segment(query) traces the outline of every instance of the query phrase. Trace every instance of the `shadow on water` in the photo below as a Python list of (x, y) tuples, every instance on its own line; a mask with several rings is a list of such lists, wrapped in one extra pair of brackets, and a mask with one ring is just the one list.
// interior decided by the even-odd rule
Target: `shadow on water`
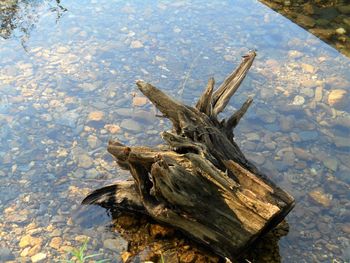
[[(158, 223), (148, 216), (138, 213), (133, 213), (112, 209), (106, 209), (96, 205), (84, 205), (77, 210), (74, 216), (74, 222), (84, 229), (92, 228), (96, 226), (104, 225), (106, 230), (116, 235), (114, 240), (120, 243), (118, 247), (121, 258), (123, 262), (144, 262), (148, 261), (155, 262), (184, 262), (193, 263), (206, 262), (215, 263), (224, 262), (226, 260), (214, 254), (206, 247), (201, 246), (190, 240), (181, 232), (173, 228)], [(275, 263), (281, 263), (281, 257), (278, 243), (280, 238), (288, 234), (289, 226), (287, 222), (283, 220), (276, 228), (269, 232), (256, 242), (237, 262), (248, 263), (246, 262)]]
[(0, 2), (0, 36), (4, 39), (8, 39), (13, 38), (20, 39), (22, 45), (25, 50), (26, 48), (26, 43), (30, 37), (32, 31), (35, 27), (39, 20), (41, 15), (46, 15), (47, 12), (40, 13), (39, 10), (44, 8), (50, 12), (55, 13), (56, 17), (56, 24), (68, 9), (61, 5), (61, 0), (49, 0), (51, 1), (41, 0), (32, 1), (26, 0), (6, 0)]

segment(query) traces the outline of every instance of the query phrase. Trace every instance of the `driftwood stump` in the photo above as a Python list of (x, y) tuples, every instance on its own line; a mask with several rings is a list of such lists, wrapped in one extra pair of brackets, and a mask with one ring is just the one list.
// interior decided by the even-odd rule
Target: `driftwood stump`
[(188, 106), (171, 98), (155, 87), (142, 81), (136, 83), (141, 92), (159, 109), (166, 118), (170, 119), (173, 125), (172, 131), (160, 134), (167, 144), (157, 148), (139, 147), (128, 147), (117, 141), (109, 141), (108, 150), (115, 158), (118, 164), (131, 172), (134, 181), (119, 182), (95, 191), (84, 199), (83, 204), (95, 204), (108, 208), (132, 211), (146, 214), (158, 221), (178, 228), (194, 240), (210, 248), (218, 255), (231, 259), (236, 259), (259, 237), (276, 226), (294, 206), (294, 198), (278, 187), (247, 160), (234, 140), (233, 130), (252, 103), (252, 99), (248, 98), (238, 111), (227, 119), (219, 120), (217, 115), (222, 112), (246, 75), (257, 53), (251, 50), (243, 59), (239, 67), (228, 76), (218, 89), (214, 92), (214, 79), (210, 79), (206, 88), (195, 107)]

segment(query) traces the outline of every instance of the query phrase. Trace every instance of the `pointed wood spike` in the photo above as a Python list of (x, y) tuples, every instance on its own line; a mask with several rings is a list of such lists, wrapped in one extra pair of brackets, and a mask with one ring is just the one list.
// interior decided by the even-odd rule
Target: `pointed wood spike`
[(212, 96), (215, 82), (214, 78), (210, 78), (208, 81), (207, 87), (201, 96), (196, 105), (196, 107), (199, 111), (204, 113), (205, 114), (210, 117), (212, 112)]
[(241, 83), (245, 77), (253, 62), (256, 55), (255, 51), (250, 51), (247, 55), (243, 56), (243, 60), (236, 70), (231, 73), (214, 93), (212, 102), (213, 108), (213, 115), (216, 115), (223, 111), (230, 99), (238, 89)]
[(173, 121), (177, 121), (178, 112), (184, 107), (181, 103), (171, 98), (167, 95), (152, 85), (141, 80), (137, 80), (136, 83), (141, 92), (155, 105), (157, 109), (161, 111), (165, 116)]
[(240, 120), (246, 112), (250, 106), (252, 104), (253, 100), (252, 98), (248, 98), (244, 103), (239, 110), (238, 110), (226, 121), (225, 128), (230, 131), (232, 132), (233, 130), (238, 124)]

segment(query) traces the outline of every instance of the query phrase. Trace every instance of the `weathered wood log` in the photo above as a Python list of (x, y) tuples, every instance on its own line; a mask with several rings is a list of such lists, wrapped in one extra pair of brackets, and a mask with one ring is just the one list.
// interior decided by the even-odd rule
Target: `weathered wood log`
[(253, 101), (250, 97), (239, 110), (226, 120), (218, 120), (218, 114), (224, 109), (246, 75), (256, 55), (253, 50), (246, 55), (237, 70), (231, 73), (214, 93), (214, 79), (210, 79), (207, 87), (195, 107), (188, 106), (171, 98), (152, 85), (142, 81), (136, 81), (139, 90), (173, 123), (173, 130), (161, 134), (167, 145), (158, 148), (138, 147), (128, 147), (116, 141), (109, 142), (108, 150), (116, 159), (120, 166), (130, 171), (134, 179), (133, 183), (121, 183), (94, 191), (82, 202), (86, 204), (96, 204), (109, 208), (114, 208), (134, 211), (146, 214), (158, 221), (178, 228), (195, 240), (207, 246), (220, 256), (235, 259), (240, 255), (258, 238), (281, 222), (294, 205), (294, 198), (278, 187), (266, 176), (261, 173), (244, 155), (234, 140), (233, 131)]

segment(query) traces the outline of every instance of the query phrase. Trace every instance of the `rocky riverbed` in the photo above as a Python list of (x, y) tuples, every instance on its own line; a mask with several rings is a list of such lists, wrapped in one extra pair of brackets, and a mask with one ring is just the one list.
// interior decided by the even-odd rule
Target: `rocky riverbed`
[[(147, 4), (142, 1), (131, 3), (120, 1), (91, 1), (83, 2), (61, 2), (66, 11), (58, 19), (54, 1), (38, 1), (35, 8), (23, 0), (18, 8), (34, 8), (37, 19), (28, 36), (15, 29), (9, 38), (0, 38), (0, 213), (0, 262), (57, 262), (67, 256), (69, 251), (89, 238), (87, 254), (102, 253), (100, 257), (119, 263), (125, 253), (126, 241), (120, 233), (110, 228), (111, 220), (105, 212), (95, 211), (98, 221), (83, 227), (74, 220), (81, 201), (88, 192), (117, 180), (122, 180), (131, 176), (116, 167), (106, 148), (109, 138), (116, 138), (129, 145), (156, 145), (162, 143), (159, 133), (170, 126), (163, 118), (159, 118), (154, 108), (135, 88), (135, 79), (143, 79), (153, 83), (178, 99), (193, 105), (206, 84), (204, 78), (214, 76), (218, 83), (237, 65), (242, 55), (250, 49), (258, 49), (258, 56), (246, 80), (228, 110), (238, 109), (247, 96), (254, 96), (254, 102), (235, 134), (247, 156), (266, 172), (269, 177), (296, 197), (297, 205), (287, 219), (290, 227), (289, 234), (281, 239), (278, 250), (272, 250), (271, 255), (278, 254), (284, 262), (348, 262), (350, 255), (349, 143), (350, 119), (349, 98), (350, 88), (349, 59), (330, 48), (318, 39), (259, 3), (252, 1), (191, 3), (182, 1)], [(272, 259), (266, 255), (267, 263)]]

